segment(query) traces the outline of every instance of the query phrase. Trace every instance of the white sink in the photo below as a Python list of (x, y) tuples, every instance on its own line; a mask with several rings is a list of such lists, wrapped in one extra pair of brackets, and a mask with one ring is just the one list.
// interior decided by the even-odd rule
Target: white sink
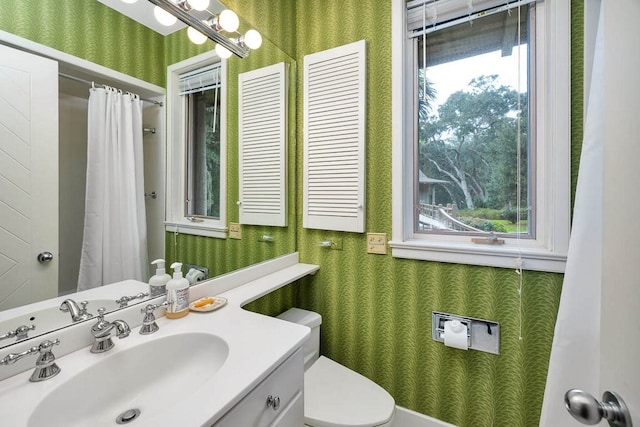
[[(265, 293), (275, 285), (289, 282), (294, 277), (301, 277), (298, 268), (264, 276), (264, 265), (257, 269), (230, 274), (193, 287), (192, 299), (213, 295), (225, 297), (229, 303), (218, 310), (204, 313), (193, 312), (181, 319), (166, 319), (160, 310), (156, 311), (158, 331), (150, 335), (139, 335), (140, 323), (144, 317), (139, 304), (124, 308), (105, 317), (109, 322), (118, 319), (128, 322), (132, 333), (124, 339), (114, 338), (114, 347), (105, 353), (95, 354), (89, 351), (93, 340), (90, 330), (94, 321), (81, 322), (26, 342), (22, 342), (0, 349), (0, 359), (11, 353), (23, 352), (45, 340), (59, 340), (60, 344), (52, 347), (60, 373), (46, 381), (30, 382), (36, 359), (34, 355), (26, 357), (9, 366), (0, 366), (0, 375), (6, 375), (0, 382), (0, 425), (30, 427), (116, 426), (116, 418), (130, 410), (139, 409), (140, 415), (125, 425), (136, 427), (182, 426), (186, 427), (215, 425), (303, 344), (309, 333), (310, 328), (243, 310), (240, 305)], [(228, 288), (236, 280), (244, 285)], [(121, 295), (133, 294), (128, 286)], [(163, 299), (158, 298), (149, 302), (160, 303)], [(219, 291), (219, 286), (229, 291)]]
[(161, 416), (165, 413), (181, 411), (181, 401), (216, 374), (224, 364), (229, 354), (229, 347), (225, 340), (213, 334), (193, 332), (159, 337), (119, 351), (117, 342), (114, 350), (97, 356), (102, 359), (75, 374), (57, 386), (53, 378), (49, 385), (55, 385), (34, 409), (28, 421), (28, 427), (49, 425), (80, 426), (114, 426), (117, 418), (131, 409), (124, 417), (134, 417), (130, 425), (139, 425), (145, 418)]

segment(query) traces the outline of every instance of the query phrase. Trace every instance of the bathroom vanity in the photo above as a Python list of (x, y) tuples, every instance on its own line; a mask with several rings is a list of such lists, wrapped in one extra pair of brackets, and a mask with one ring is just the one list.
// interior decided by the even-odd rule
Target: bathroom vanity
[[(194, 312), (183, 318), (174, 320), (161, 317), (163, 308), (156, 310), (158, 331), (148, 335), (138, 334), (146, 302), (104, 315), (107, 321), (125, 320), (132, 330), (129, 337), (114, 340), (114, 348), (100, 354), (90, 354), (92, 320), (5, 348), (0, 353), (0, 359), (11, 353), (23, 351), (45, 339), (61, 341), (52, 349), (61, 373), (42, 382), (29, 382), (36, 358), (26, 357), (11, 366), (20, 372), (0, 381), (0, 410), (3, 414), (3, 424), (14, 426), (95, 426), (120, 424), (135, 426), (181, 425), (186, 426), (299, 426), (303, 424), (303, 358), (300, 349), (309, 334), (309, 328), (243, 310), (245, 304), (317, 270), (318, 266), (297, 263), (297, 254), (291, 254), (192, 286), (191, 301), (206, 296), (224, 296), (229, 303), (218, 310), (204, 313)], [(8, 366), (0, 366), (0, 373), (6, 375)]]

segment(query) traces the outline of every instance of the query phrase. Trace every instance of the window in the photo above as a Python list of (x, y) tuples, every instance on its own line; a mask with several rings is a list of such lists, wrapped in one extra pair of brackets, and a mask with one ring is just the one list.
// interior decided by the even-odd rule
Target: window
[[(568, 1), (551, 2), (488, 0), (412, 0), (394, 2), (394, 68), (393, 109), (394, 149), (394, 200), (392, 249), (394, 256), (451, 262), (552, 271), (563, 271), (568, 242), (569, 214), (569, 135)], [(564, 23), (566, 30), (546, 32), (545, 28), (559, 28), (553, 23)]]
[(226, 157), (225, 104), (226, 94), (224, 78), (226, 67), (214, 54), (207, 53), (170, 66), (168, 70), (168, 124), (167, 223), (166, 231), (177, 231), (183, 233), (226, 238)]

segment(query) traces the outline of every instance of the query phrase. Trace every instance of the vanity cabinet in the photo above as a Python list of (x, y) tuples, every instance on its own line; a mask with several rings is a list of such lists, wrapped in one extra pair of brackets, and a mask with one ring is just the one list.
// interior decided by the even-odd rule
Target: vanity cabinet
[(218, 421), (211, 427), (299, 427), (304, 424), (303, 409), (303, 388), (304, 364), (302, 350), (299, 349), (281, 364), (266, 378)]

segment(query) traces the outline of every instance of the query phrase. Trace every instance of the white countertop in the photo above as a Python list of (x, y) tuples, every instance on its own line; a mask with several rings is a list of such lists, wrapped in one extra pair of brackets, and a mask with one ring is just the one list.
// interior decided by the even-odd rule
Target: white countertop
[[(127, 339), (114, 339), (115, 347), (107, 353), (96, 355), (83, 346), (78, 351), (57, 351), (62, 345), (54, 347), (61, 371), (56, 377), (37, 383), (29, 383), (29, 379), (36, 356), (30, 356), (18, 362), (25, 371), (0, 381), (0, 410), (3, 425), (26, 426), (28, 418), (42, 398), (49, 393), (55, 393), (57, 388), (91, 363), (156, 338), (186, 332), (199, 332), (215, 334), (225, 340), (229, 347), (229, 354), (222, 368), (211, 378), (193, 389), (176, 391), (180, 405), (175, 411), (167, 411), (157, 416), (146, 414), (131, 424), (138, 427), (165, 425), (195, 426), (212, 424), (237, 403), (275, 368), (300, 347), (311, 331), (306, 327), (243, 310), (243, 305), (306, 275), (315, 273), (319, 266), (297, 263), (297, 253), (282, 257), (192, 286), (191, 301), (203, 296), (216, 295), (226, 297), (229, 304), (215, 311), (203, 313), (193, 312), (181, 319), (158, 318), (159, 331), (151, 335), (140, 335), (137, 327), (132, 326), (132, 333)], [(62, 343), (74, 341), (77, 345), (91, 339), (89, 329), (93, 321), (58, 331)], [(140, 312), (141, 304), (108, 315), (106, 319), (138, 319), (138, 326), (142, 318)], [(43, 339), (54, 339), (56, 334), (36, 339), (24, 347), (36, 345)], [(83, 335), (80, 339), (72, 337), (71, 333)], [(13, 346), (4, 350), (22, 351)], [(0, 351), (1, 358), (9, 351)], [(106, 425), (114, 424), (111, 418)], [(7, 368), (0, 366), (0, 371)]]

